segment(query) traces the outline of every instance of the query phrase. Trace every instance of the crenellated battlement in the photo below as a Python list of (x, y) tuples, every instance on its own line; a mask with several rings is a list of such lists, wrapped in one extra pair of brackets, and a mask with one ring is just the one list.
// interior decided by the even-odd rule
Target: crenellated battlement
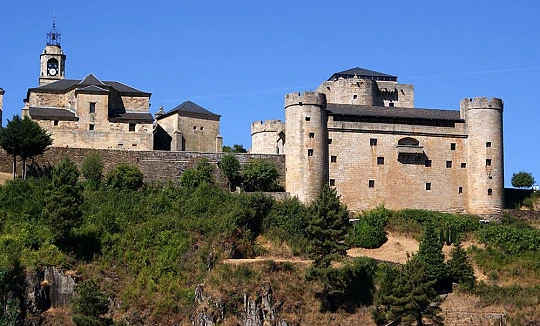
[(467, 98), (460, 101), (460, 110), (481, 109), (493, 109), (503, 111), (503, 100), (495, 97), (491, 98), (485, 97), (476, 97), (472, 98)]
[(256, 121), (251, 124), (251, 133), (252, 137), (255, 134), (263, 132), (273, 132), (278, 133), (284, 130), (284, 123), (280, 120), (264, 120), (266, 121), (259, 120), (261, 121)]
[(316, 92), (305, 92), (301, 93), (297, 92), (293, 92), (295, 93), (290, 93), (285, 95), (285, 108), (295, 105), (311, 105), (323, 107), (326, 106), (326, 95), (322, 93)]

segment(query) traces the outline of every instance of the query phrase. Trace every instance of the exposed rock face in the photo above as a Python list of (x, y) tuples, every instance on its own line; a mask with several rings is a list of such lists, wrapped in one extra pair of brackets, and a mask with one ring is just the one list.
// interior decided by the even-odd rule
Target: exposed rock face
[(71, 275), (67, 275), (64, 271), (53, 266), (49, 266), (33, 271), (28, 271), (25, 276), (25, 298), (26, 316), (25, 324), (30, 326), (39, 325), (43, 322), (41, 315), (42, 313), (52, 307), (56, 308), (67, 305), (75, 292), (75, 280)]
[(214, 299), (211, 297), (205, 297), (204, 294), (203, 284), (198, 284), (195, 289), (195, 311), (191, 317), (191, 324), (195, 326), (212, 326), (217, 324), (223, 322), (224, 318), (224, 306), (223, 302), (219, 299)]
[(250, 300), (248, 295), (244, 293), (244, 311), (242, 315), (242, 326), (264, 326), (268, 325), (277, 326), (288, 326), (289, 324), (285, 321), (279, 318), (279, 311), (283, 303), (279, 303), (274, 302), (273, 293), (270, 283), (262, 283), (261, 290), (256, 292), (254, 300)]

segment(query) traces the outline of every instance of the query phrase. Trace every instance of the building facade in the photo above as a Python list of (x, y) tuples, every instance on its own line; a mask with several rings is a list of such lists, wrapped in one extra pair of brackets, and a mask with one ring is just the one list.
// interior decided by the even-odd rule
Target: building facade
[(333, 75), (314, 92), (287, 94), (285, 98), (285, 122), (273, 121), (252, 123), (252, 153), (276, 153), (282, 146), (286, 159), (286, 190), (304, 202), (312, 201), (326, 182), (335, 187), (343, 202), (353, 211), (369, 209), (381, 204), (392, 209), (413, 208), (488, 215), (499, 214), (504, 204), (504, 180), (502, 119), (503, 103), (501, 99), (481, 97), (461, 100), (460, 111), (414, 108), (414, 86), (397, 83), (397, 77), (359, 68), (354, 68)]
[(23, 116), (28, 116), (39, 123), (42, 127), (51, 133), (54, 147), (71, 147), (84, 148), (149, 150), (153, 149), (153, 118), (149, 111), (150, 94), (116, 81), (102, 81), (91, 73), (81, 80), (65, 79), (65, 65), (66, 57), (60, 45), (60, 34), (54, 27), (47, 35), (47, 42), (44, 50), (40, 57), (39, 87), (30, 88), (24, 101), (25, 105), (22, 111)]
[(214, 153), (222, 152), (223, 141), (220, 132), (220, 115), (215, 114), (190, 101), (186, 101), (166, 113), (164, 113), (162, 106), (156, 116), (156, 126), (154, 142), (154, 149), (160, 150), (187, 151)]

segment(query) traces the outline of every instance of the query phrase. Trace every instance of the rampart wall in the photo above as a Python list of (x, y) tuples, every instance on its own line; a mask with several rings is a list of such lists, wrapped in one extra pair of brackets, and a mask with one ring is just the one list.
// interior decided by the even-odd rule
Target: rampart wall
[[(104, 164), (104, 173), (106, 173), (116, 165), (123, 162), (133, 164), (139, 167), (144, 176), (144, 182), (177, 182), (182, 173), (187, 169), (195, 167), (200, 159), (205, 158), (214, 166), (220, 161), (224, 154), (222, 153), (210, 153), (167, 151), (136, 151), (100, 149), (100, 150), (77, 148), (63, 148), (51, 147), (46, 150), (44, 154), (36, 157), (34, 161), (37, 165), (43, 168), (53, 165), (62, 160), (65, 156), (69, 156), (80, 168), (85, 158), (89, 153), (96, 152), (102, 157)], [(284, 183), (285, 173), (285, 157), (281, 155), (253, 154), (235, 154), (242, 165), (250, 160), (259, 158), (274, 162), (279, 171), (282, 179), (281, 182)], [(0, 149), (0, 172), (8, 173), (12, 173), (12, 157), (5, 152), (4, 150)], [(215, 168), (217, 180), (225, 180), (221, 175), (220, 168)], [(19, 176), (22, 165), (18, 162), (18, 174)]]

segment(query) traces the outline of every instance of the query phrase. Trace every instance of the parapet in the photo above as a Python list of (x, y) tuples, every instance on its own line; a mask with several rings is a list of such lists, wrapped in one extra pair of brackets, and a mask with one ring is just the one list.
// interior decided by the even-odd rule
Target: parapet
[(473, 109), (491, 109), (503, 111), (503, 100), (498, 98), (478, 97), (468, 98), (460, 100), (460, 111), (466, 110)]
[(264, 132), (274, 132), (278, 133), (284, 130), (284, 123), (280, 120), (266, 120), (264, 121), (260, 120), (262, 121), (257, 121), (252, 123), (251, 126), (251, 134), (253, 135), (257, 133)]
[(310, 105), (324, 107), (326, 106), (326, 95), (322, 93), (316, 92), (305, 92), (301, 93), (297, 92), (286, 94), (285, 99), (285, 108), (295, 105)]

